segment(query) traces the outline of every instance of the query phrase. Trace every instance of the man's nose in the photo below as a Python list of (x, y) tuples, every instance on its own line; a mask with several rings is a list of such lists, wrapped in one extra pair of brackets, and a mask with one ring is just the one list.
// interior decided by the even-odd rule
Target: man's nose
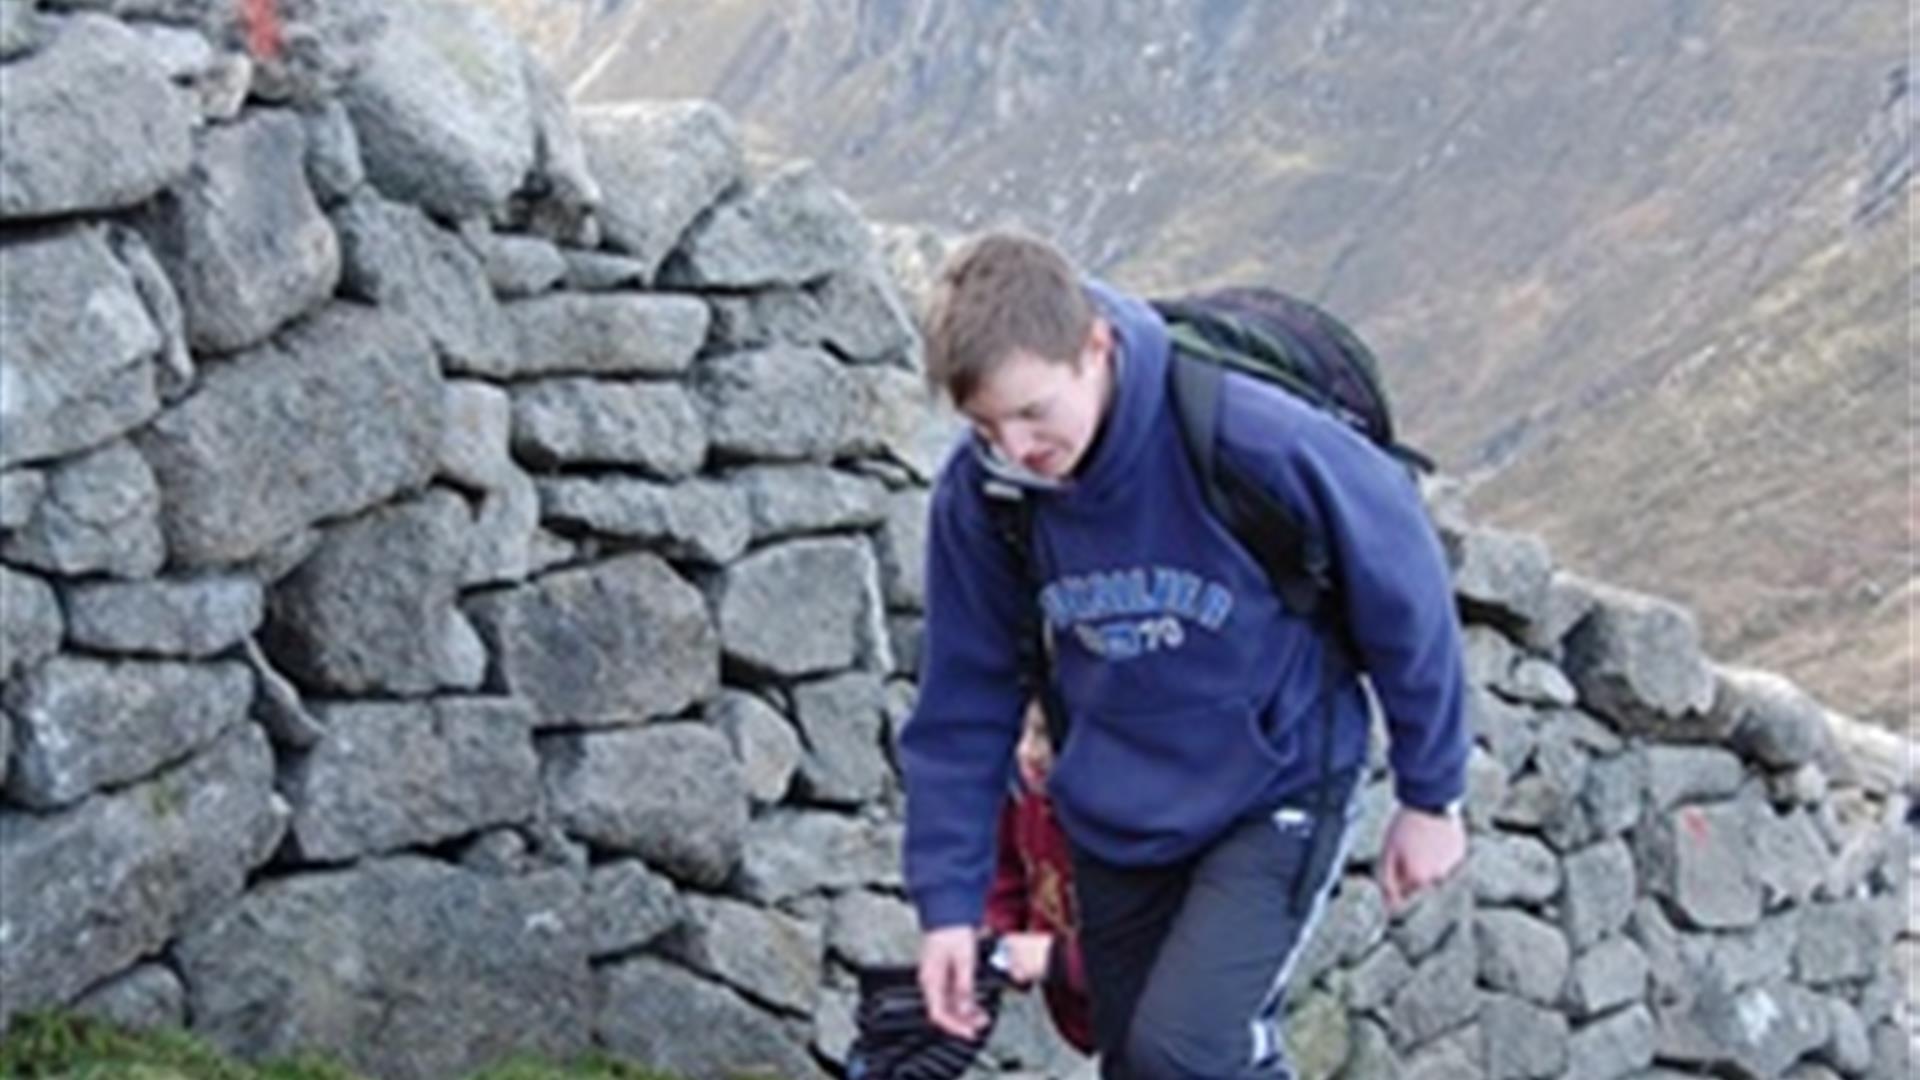
[(1036, 441), (1031, 431), (1026, 425), (1008, 424), (1000, 432), (1001, 451), (1010, 461), (1021, 462), (1035, 449)]

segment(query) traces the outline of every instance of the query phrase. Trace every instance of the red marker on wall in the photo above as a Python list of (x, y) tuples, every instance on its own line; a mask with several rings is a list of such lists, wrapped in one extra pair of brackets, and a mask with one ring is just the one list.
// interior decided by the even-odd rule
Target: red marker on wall
[(282, 51), (283, 43), (282, 24), (275, 0), (238, 0), (241, 21), (244, 29), (247, 49), (254, 60), (261, 62), (277, 59)]

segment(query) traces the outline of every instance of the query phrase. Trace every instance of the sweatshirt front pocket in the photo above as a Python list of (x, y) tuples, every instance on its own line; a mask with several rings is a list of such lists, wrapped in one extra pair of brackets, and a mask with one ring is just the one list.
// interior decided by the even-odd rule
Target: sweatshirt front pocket
[(1254, 808), (1284, 764), (1262, 731), (1251, 700), (1234, 699), (1187, 708), (1143, 713), (1109, 712), (1075, 721), (1048, 788), (1072, 839), (1097, 857), (1128, 865), (1177, 859), (1214, 836), (1229, 823)]

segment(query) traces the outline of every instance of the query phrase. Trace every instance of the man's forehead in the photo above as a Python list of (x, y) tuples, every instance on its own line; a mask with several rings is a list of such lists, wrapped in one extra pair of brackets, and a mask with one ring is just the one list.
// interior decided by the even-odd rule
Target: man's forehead
[(1059, 394), (1072, 376), (1071, 365), (1057, 361), (1049, 361), (1027, 353), (1016, 353), (982, 378), (972, 394), (957, 406), (961, 411), (977, 419), (993, 419), (1018, 412), (1032, 405), (1042, 403)]

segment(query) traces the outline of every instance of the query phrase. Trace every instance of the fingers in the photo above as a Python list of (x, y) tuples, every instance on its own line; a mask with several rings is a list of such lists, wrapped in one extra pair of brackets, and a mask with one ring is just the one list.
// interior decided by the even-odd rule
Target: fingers
[(963, 946), (949, 941), (929, 942), (923, 952), (919, 973), (919, 982), (927, 1007), (928, 1019), (942, 1031), (963, 1038), (974, 1038), (987, 1021), (974, 998), (973, 950), (970, 936)]
[(1407, 893), (1403, 885), (1403, 864), (1396, 852), (1390, 850), (1384, 853), (1378, 865), (1377, 882), (1381, 889), (1387, 910), (1391, 913), (1398, 913), (1404, 906), (1407, 899)]

